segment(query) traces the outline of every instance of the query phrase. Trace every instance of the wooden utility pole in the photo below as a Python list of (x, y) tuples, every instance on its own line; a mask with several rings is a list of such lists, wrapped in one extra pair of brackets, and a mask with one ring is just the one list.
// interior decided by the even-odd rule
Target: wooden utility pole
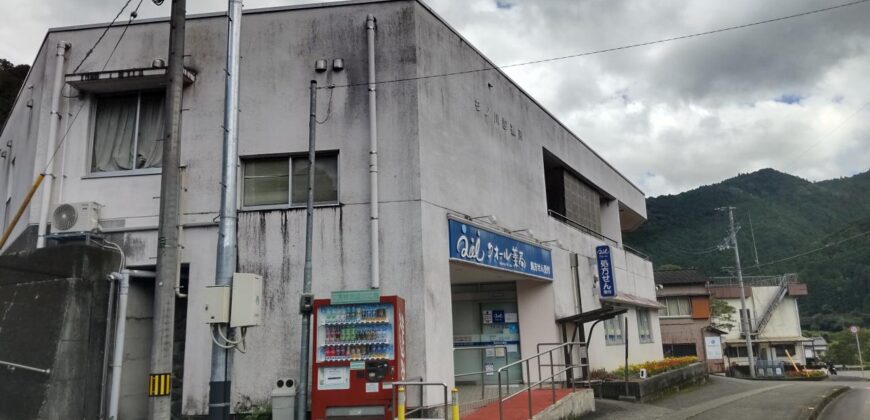
[(172, 0), (167, 76), (165, 132), (162, 154), (162, 167), (156, 272), (153, 331), (150, 370), (148, 414), (151, 420), (167, 420), (171, 418), (171, 384), (176, 378), (172, 377), (175, 312), (175, 288), (178, 281), (180, 252), (179, 237), (180, 216), (179, 211), (180, 185), (180, 142), (186, 7), (186, 0)]

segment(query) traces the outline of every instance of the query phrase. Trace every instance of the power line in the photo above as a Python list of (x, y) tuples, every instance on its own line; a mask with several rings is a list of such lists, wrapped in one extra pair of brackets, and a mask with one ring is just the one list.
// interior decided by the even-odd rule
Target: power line
[[(489, 71), (530, 65), (563, 60), (647, 46), (708, 35), (766, 24), (815, 14), (865, 3), (870, 0), (859, 0), (851, 2), (790, 15), (739, 25), (726, 27), (702, 32), (633, 44), (549, 58), (518, 63), (501, 66), (496, 66), (430, 75), (395, 79), (382, 81), (375, 81), (374, 84), (385, 84), (445, 77)], [(332, 86), (336, 88), (366, 86), (372, 83), (367, 82)], [(322, 89), (327, 87), (318, 87)]]
[(866, 231), (861, 233), (842, 239), (836, 242), (826, 244), (820, 247), (804, 252), (784, 258), (760, 264), (750, 269), (754, 269), (779, 263), (795, 259), (804, 256), (840, 245), (844, 243), (870, 234), (870, 231)]
[(138, 15), (138, 11), (142, 4), (143, 0), (139, 0), (139, 2), (134, 10), (130, 13), (130, 17), (128, 21), (110, 53), (107, 58), (105, 63), (102, 68), (102, 70), (105, 70), (111, 58), (116, 51), (121, 41), (124, 37), (132, 22)]
[(112, 21), (107, 25), (105, 29), (98, 38), (92, 47), (87, 51), (85, 55), (80, 62), (73, 71), (75, 74), (87, 59), (88, 59), (95, 49), (103, 39), (106, 34), (112, 27), (117, 20), (123, 12), (131, 2), (133, 0), (127, 0), (123, 7), (119, 11)]
[[(845, 125), (849, 121), (870, 105), (870, 102), (867, 102), (840, 122), (836, 127), (821, 136), (820, 140), (825, 139), (837, 131)], [(787, 169), (800, 160), (802, 156), (812, 149), (816, 147), (821, 141), (816, 141), (806, 148), (797, 153), (791, 161), (784, 166), (784, 169)]]
[[(86, 104), (86, 101), (81, 101), (79, 107), (67, 126), (67, 129), (62, 136), (41, 172), (44, 174), (51, 165), (71, 130), (74, 123)], [(131, 13), (130, 18), (126, 24), (113, 49), (102, 67), (103, 71), (125, 35), (131, 23), (138, 15), (138, 10), (142, 3), (142, 0), (140, 0), (137, 6)], [(114, 20), (106, 29), (101, 36), (79, 64), (80, 67), (84, 61), (90, 54), (114, 23)], [(121, 10), (120, 14), (132, 0), (128, 0), (124, 7)], [(63, 95), (61, 92), (61, 95), (68, 98), (72, 98), (74, 96)], [(79, 66), (72, 72), (75, 73)]]

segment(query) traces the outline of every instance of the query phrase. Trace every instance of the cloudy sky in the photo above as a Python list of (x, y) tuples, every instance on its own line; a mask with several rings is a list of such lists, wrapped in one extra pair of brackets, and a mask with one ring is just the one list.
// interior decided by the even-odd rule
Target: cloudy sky
[[(768, 166), (812, 180), (849, 176), (870, 168), (870, 2), (835, 10), (748, 28), (650, 46), (508, 69), (508, 74), (650, 196), (676, 193)], [(426, 2), (499, 66), (674, 37), (785, 16), (845, 3), (850, 0), (629, 0), (430, 0)], [(0, 9), (0, 56), (16, 63), (31, 63), (48, 27), (110, 21), (126, 0), (1, 0)], [(226, 11), (226, 0), (188, 0), (189, 13)], [(160, 7), (144, 0), (139, 18), (168, 16), (170, 0)], [(246, 9), (309, 2), (288, 0), (246, 0)]]

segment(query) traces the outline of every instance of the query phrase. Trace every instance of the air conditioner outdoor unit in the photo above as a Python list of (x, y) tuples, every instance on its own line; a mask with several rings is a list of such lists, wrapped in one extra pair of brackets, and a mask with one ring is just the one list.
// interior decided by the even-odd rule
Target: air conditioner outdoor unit
[(101, 205), (94, 202), (79, 202), (77, 203), (64, 203), (57, 206), (53, 211), (52, 224), (52, 229), (54, 233), (98, 232), (102, 229), (99, 224), (99, 214)]

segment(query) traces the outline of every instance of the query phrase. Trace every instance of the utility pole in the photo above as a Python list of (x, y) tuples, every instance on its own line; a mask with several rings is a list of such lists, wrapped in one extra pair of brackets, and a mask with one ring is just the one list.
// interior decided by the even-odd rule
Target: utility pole
[[(216, 261), (215, 285), (231, 287), (233, 275), (236, 269), (237, 247), (237, 211), (236, 206), (237, 192), (238, 144), (238, 104), (239, 80), (238, 76), (240, 56), (239, 48), (240, 28), (242, 13), (242, 0), (228, 0), (228, 32), (226, 64), (223, 152), (221, 185), (222, 189)], [(230, 399), (232, 360), (232, 351), (213, 342), (212, 347), (208, 415), (210, 420), (228, 420), (230, 413)], [(210, 328), (221, 328), (221, 324), (213, 324)]]
[(154, 318), (150, 367), (151, 381), (163, 381), (159, 391), (154, 393), (149, 387), (149, 420), (166, 420), (171, 418), (171, 395), (175, 310), (175, 289), (178, 279), (179, 246), (180, 150), (180, 140), (186, 13), (186, 0), (173, 0), (171, 8), (169, 49), (168, 54), (165, 131), (162, 154), (162, 169), (155, 287)]
[(312, 301), (313, 297), (311, 293), (312, 275), (313, 212), (316, 139), (316, 114), (317, 82), (313, 79), (310, 84), (309, 146), (308, 163), (308, 190), (306, 214), (306, 236), (303, 289), (300, 301), (300, 311), (302, 315), (301, 336), (301, 343), (299, 357), (299, 390), (296, 403), (296, 420), (305, 420), (307, 415), (308, 383), (310, 335), (310, 321), (312, 309)]
[(730, 237), (734, 250), (736, 269), (739, 283), (741, 304), (741, 323), (742, 329), (745, 335), (745, 340), (750, 371), (750, 377), (756, 378), (754, 354), (753, 354), (751, 334), (751, 323), (749, 319), (749, 314), (746, 307), (746, 302), (744, 285), (736, 232), (734, 222), (733, 211), (736, 207), (723, 207), (716, 209), (722, 211), (727, 210), (729, 215), (730, 231)]

